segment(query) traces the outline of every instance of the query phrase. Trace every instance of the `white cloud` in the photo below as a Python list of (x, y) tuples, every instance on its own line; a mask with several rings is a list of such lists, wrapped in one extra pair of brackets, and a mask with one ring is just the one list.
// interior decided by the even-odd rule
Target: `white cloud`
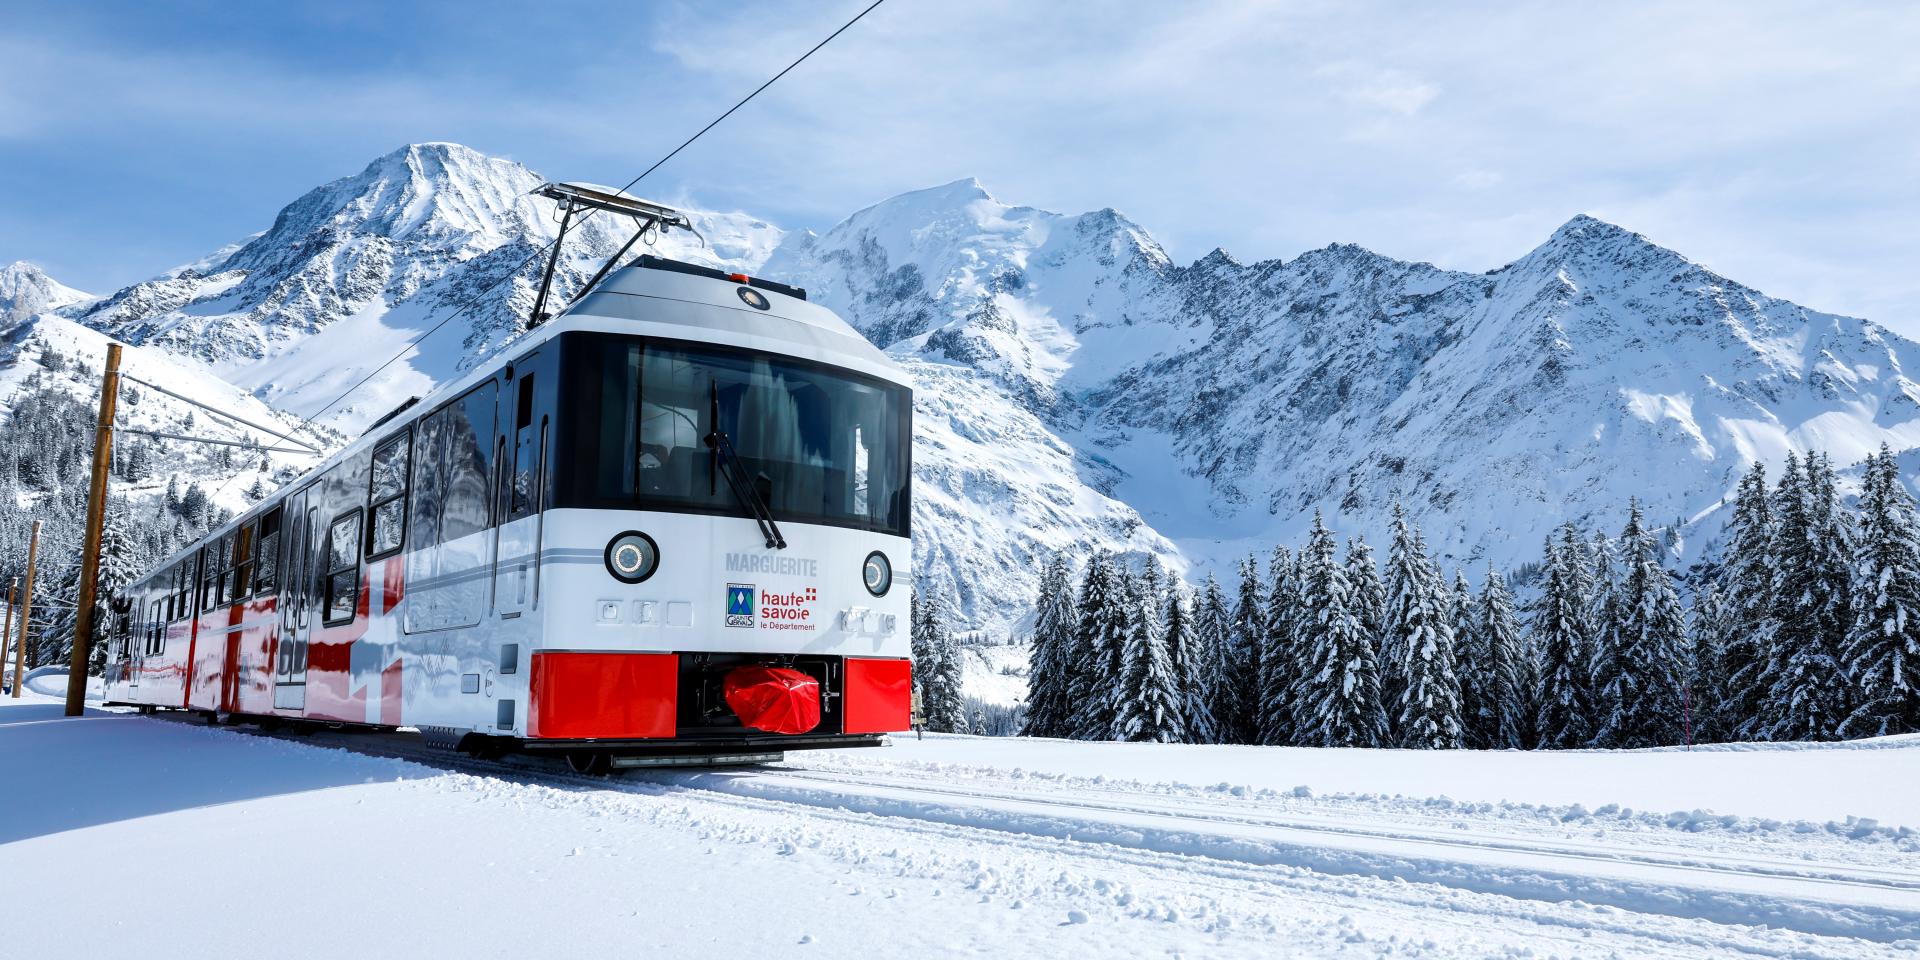
[[(1223, 244), (1245, 258), (1291, 255), (1338, 240), (1456, 268), (1487, 269), (1523, 254), (1575, 212), (1610, 216), (1744, 282), (1821, 308), (1864, 314), (1920, 333), (1919, 183), (1920, 127), (1909, 118), (1920, 97), (1920, 7), (1838, 2), (1811, 7), (1781, 2), (1413, 5), (1325, 1), (1049, 4), (994, 0), (948, 4), (892, 0), (657, 174), (646, 188), (814, 227), (900, 191), (976, 174), (1006, 200), (1071, 211), (1113, 205), (1142, 222), (1183, 258)], [(105, 148), (185, 152), (207, 170), (233, 156), (305, 186), (408, 140), (451, 138), (510, 155), (551, 174), (618, 182), (642, 168), (864, 5), (838, 0), (830, 8), (756, 3), (670, 7), (638, 35), (614, 23), (594, 37), (543, 44), (537, 83), (504, 67), (530, 55), (525, 47), (462, 50), (458, 77), (396, 59), (354, 73), (258, 58), (117, 49), (19, 36), (0, 41), (0, 136), (13, 148), (91, 138)], [(253, 202), (260, 216), (291, 197), (282, 185)]]
[(1375, 67), (1348, 62), (1328, 65), (1316, 70), (1316, 75), (1327, 80), (1335, 93), (1349, 102), (1382, 110), (1403, 116), (1413, 116), (1439, 96), (1440, 88), (1397, 69)]

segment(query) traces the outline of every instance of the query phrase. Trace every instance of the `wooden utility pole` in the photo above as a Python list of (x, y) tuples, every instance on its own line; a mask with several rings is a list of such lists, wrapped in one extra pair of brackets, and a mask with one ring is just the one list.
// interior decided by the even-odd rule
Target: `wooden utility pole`
[(65, 715), (73, 718), (83, 714), (90, 656), (90, 640), (96, 596), (102, 534), (111, 460), (111, 451), (122, 344), (109, 342), (103, 375), (81, 566), (71, 664), (68, 678)]
[[(4, 672), (6, 656), (12, 637), (12, 624), (19, 582), (19, 578), (15, 576), (10, 583), (7, 598), (7, 608), (4, 631), (0, 631), (0, 672)], [(16, 673), (15, 686), (20, 682)]]
[[(16, 575), (12, 582), (6, 586), (6, 630), (0, 630), (0, 674), (6, 673), (6, 650), (13, 641), (13, 597), (19, 594), (19, 579)], [(13, 674), (13, 684), (19, 684), (19, 674)]]
[(12, 697), (19, 700), (24, 683), (24, 655), (28, 640), (28, 624), (31, 611), (31, 596), (36, 574), (37, 548), (43, 521), (35, 520), (32, 526), (25, 584), (22, 599), (19, 633), (15, 649), (15, 682), (12, 689)]

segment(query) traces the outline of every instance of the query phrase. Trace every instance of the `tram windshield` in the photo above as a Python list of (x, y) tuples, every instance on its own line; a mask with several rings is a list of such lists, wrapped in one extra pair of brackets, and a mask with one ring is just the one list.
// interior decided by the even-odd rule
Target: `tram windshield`
[(771, 354), (671, 341), (583, 334), (567, 348), (570, 435), (575, 443), (556, 462), (562, 504), (748, 515), (747, 509), (719, 472), (705, 439), (717, 421), (776, 520), (822, 523), (908, 535), (908, 393), (899, 386), (845, 371)]

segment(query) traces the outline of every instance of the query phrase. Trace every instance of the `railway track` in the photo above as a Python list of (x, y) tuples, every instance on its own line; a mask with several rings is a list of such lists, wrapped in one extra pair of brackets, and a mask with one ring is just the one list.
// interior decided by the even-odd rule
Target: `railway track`
[[(521, 756), (485, 761), (429, 748), (418, 737), (323, 730), (307, 733), (229, 726), (230, 731), (396, 759), (468, 775), (578, 791), (658, 797), (689, 795), (716, 802), (849, 822), (885, 819), (906, 830), (996, 834), (995, 843), (1098, 849), (1100, 858), (1169, 866), (1237, 883), (1273, 882), (1275, 868), (1296, 868), (1324, 875), (1427, 884), (1524, 901), (1598, 904), (1628, 911), (1723, 924), (1765, 924), (1799, 932), (1886, 942), (1920, 939), (1920, 872), (1864, 864), (1768, 859), (1706, 850), (1664, 851), (1513, 834), (1447, 833), (1411, 824), (1373, 824), (1259, 811), (1254, 805), (1201, 798), (1159, 799), (1107, 788), (1041, 786), (1029, 781), (962, 785), (899, 771), (819, 770), (796, 764), (700, 770), (631, 770), (609, 777), (573, 773), (559, 760)], [(178, 715), (162, 715), (168, 722), (197, 722)]]

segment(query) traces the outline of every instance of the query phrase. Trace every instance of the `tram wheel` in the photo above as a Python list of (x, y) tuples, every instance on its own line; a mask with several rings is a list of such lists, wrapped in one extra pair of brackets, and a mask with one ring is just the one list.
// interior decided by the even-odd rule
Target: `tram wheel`
[(612, 767), (612, 755), (605, 752), (574, 752), (567, 754), (568, 765), (574, 772), (582, 775), (601, 776), (611, 773)]
[(504, 746), (495, 742), (490, 738), (485, 738), (465, 748), (468, 755), (477, 760), (486, 761), (497, 761), (503, 758), (507, 752)]

